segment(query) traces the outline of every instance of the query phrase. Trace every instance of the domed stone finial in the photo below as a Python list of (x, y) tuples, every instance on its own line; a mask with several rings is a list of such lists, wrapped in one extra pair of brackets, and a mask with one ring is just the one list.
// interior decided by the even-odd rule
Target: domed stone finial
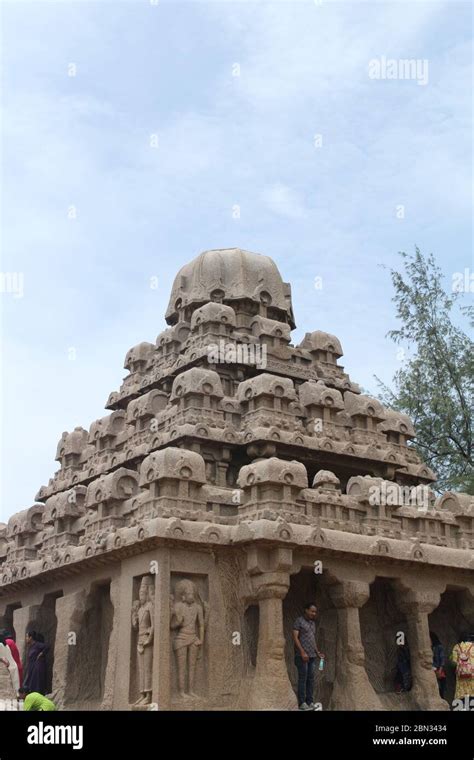
[(340, 489), (340, 481), (338, 477), (332, 472), (327, 470), (319, 470), (314, 477), (312, 485), (313, 488), (321, 488), (325, 490), (335, 490)]
[(168, 324), (173, 325), (178, 321), (181, 311), (187, 307), (198, 308), (209, 302), (221, 303), (233, 306), (236, 301), (249, 300), (269, 311), (264, 315), (289, 325), (293, 330), (295, 326), (291, 300), (291, 288), (289, 283), (284, 283), (275, 262), (269, 257), (237, 248), (207, 250), (181, 268), (174, 281), (168, 306), (165, 317)]

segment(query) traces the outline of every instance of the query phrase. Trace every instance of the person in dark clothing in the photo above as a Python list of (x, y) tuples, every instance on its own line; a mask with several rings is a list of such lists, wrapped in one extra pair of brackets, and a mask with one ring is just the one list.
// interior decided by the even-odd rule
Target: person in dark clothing
[(316, 657), (324, 661), (324, 654), (320, 653), (316, 646), (316, 623), (317, 609), (315, 604), (309, 602), (304, 609), (304, 614), (296, 619), (293, 626), (293, 639), (295, 651), (295, 663), (298, 673), (298, 682), (297, 693), (299, 710), (315, 709), (313, 698), (314, 684), (314, 677), (316, 666)]
[(410, 691), (412, 687), (412, 679), (411, 668), (410, 651), (407, 643), (397, 645), (397, 664), (395, 684), (396, 693), (406, 692)]
[(27, 656), (26, 657), (26, 673), (23, 685), (24, 689), (28, 692), (37, 692), (44, 695), (46, 692), (46, 661), (45, 657), (48, 649), (43, 637), (35, 631), (31, 630), (26, 633)]
[(446, 658), (444, 649), (438, 636), (434, 632), (430, 631), (431, 646), (433, 654), (433, 663), (432, 665), (436, 675), (440, 696), (444, 699), (446, 688)]

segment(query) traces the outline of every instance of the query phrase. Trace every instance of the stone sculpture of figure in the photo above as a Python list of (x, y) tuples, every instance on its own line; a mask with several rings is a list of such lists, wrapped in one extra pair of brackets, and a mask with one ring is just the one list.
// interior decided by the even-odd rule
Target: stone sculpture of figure
[[(189, 580), (180, 580), (176, 586), (176, 600), (171, 595), (170, 628), (177, 631), (173, 644), (177, 664), (178, 690), (180, 697), (196, 697), (194, 690), (196, 663), (202, 649), (204, 639), (206, 611), (205, 606), (201, 601), (194, 583)], [(186, 690), (186, 674), (188, 683)]]
[(154, 585), (152, 577), (148, 575), (142, 578), (139, 591), (139, 599), (132, 604), (132, 627), (138, 632), (137, 648), (140, 698), (135, 702), (135, 706), (146, 705), (151, 702), (152, 686), (152, 674), (154, 627)]

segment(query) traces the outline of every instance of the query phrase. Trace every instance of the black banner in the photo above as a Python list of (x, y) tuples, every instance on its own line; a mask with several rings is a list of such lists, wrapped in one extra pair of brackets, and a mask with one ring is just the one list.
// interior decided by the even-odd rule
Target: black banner
[(220, 755), (242, 750), (248, 754), (260, 746), (266, 755), (274, 749), (281, 755), (287, 745), (292, 755), (300, 745), (302, 753), (334, 752), (359, 753), (373, 757), (395, 757), (402, 754), (406, 758), (454, 758), (458, 760), (474, 760), (474, 714), (468, 711), (418, 713), (414, 712), (332, 712), (317, 711), (299, 712), (262, 711), (258, 712), (192, 712), (87, 712), (69, 711), (49, 713), (0, 712), (0, 760), (15, 760), (26, 757), (94, 757), (103, 752), (106, 757), (122, 757), (130, 752), (135, 757), (143, 750), (158, 758), (174, 745), (181, 756), (188, 746), (201, 754)]

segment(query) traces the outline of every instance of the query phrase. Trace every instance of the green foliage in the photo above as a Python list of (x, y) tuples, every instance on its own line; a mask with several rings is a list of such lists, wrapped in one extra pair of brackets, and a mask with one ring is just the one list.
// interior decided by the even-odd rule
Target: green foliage
[(399, 329), (390, 331), (387, 335), (397, 344), (406, 344), (410, 350), (410, 356), (396, 373), (393, 380), (393, 391), (377, 378), (384, 404), (390, 408), (406, 413), (412, 418), (416, 432), (415, 446), (423, 459), (438, 475), (437, 487), (441, 490), (458, 490), (474, 494), (473, 440), (472, 415), (474, 404), (474, 344), (470, 337), (453, 323), (453, 310), (456, 305), (468, 318), (469, 323), (474, 327), (474, 307), (459, 305), (460, 292), (447, 294), (442, 285), (442, 273), (431, 254), (425, 258), (417, 247), (414, 254), (400, 253), (404, 266), (403, 273), (391, 269), (391, 277), (395, 292), (393, 299), (401, 325)]

